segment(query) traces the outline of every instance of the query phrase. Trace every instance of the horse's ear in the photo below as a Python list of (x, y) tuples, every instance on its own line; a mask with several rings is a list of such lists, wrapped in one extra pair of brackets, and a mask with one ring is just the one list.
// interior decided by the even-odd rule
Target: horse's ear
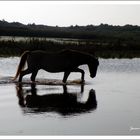
[(94, 51), (94, 56), (97, 60), (98, 58), (98, 57), (96, 53)]
[(94, 58), (98, 60), (99, 58), (95, 53)]
[(96, 59), (98, 59), (98, 55), (94, 52), (92, 52), (91, 55)]

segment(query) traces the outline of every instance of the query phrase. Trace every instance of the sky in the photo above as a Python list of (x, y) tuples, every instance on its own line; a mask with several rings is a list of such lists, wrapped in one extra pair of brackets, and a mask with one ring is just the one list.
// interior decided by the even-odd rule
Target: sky
[(24, 24), (33, 23), (38, 24), (42, 24), (52, 26), (60, 26), (81, 25), (90, 25), (88, 24), (98, 25), (102, 23), (104, 24), (117, 25), (124, 25), (129, 24), (136, 25), (140, 25), (140, 17), (139, 19), (140, 11), (140, 3), (136, 4), (122, 3), (117, 4), (111, 3), (105, 3), (98, 2), (100, 3), (90, 2), (62, 2), (34, 1), (0, 1), (0, 20), (5, 20), (9, 22), (20, 22)]

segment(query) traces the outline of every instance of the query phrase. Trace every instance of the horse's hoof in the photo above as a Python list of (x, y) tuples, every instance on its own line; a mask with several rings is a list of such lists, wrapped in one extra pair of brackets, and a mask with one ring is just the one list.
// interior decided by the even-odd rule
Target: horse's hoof
[(81, 80), (81, 84), (85, 84), (85, 80)]
[(35, 84), (36, 82), (35, 81), (31, 81), (31, 84)]
[(65, 85), (68, 83), (64, 82), (61, 84)]

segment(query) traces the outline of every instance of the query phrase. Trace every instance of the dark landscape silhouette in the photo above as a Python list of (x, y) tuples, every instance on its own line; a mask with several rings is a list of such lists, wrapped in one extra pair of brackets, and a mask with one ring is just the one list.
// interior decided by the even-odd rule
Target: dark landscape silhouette
[[(14, 38), (11, 40), (0, 40), (0, 56), (17, 56), (21, 55), (24, 51), (29, 50), (31, 51), (36, 50), (43, 50), (49, 52), (54, 52), (59, 51), (65, 49), (69, 49), (78, 50), (84, 52), (88, 52), (92, 54), (94, 54), (99, 57), (108, 58), (127, 58), (140, 57), (140, 26), (135, 25), (129, 25), (127, 24), (123, 26), (115, 26), (106, 24), (94, 25), (80, 26), (76, 25), (74, 26), (72, 25), (68, 27), (49, 26), (45, 25), (41, 25), (31, 24), (25, 25), (21, 23), (17, 22), (12, 22), (10, 23), (4, 20), (0, 22), (0, 36), (4, 36), (7, 37), (9, 36)], [(65, 41), (61, 42), (52, 41), (44, 39), (46, 38), (50, 38), (50, 37), (54, 38), (67, 39), (72, 40), (67, 43)], [(30, 38), (24, 40), (16, 41), (16, 37), (28, 37)], [(41, 38), (43, 39), (39, 39), (39, 37)]]

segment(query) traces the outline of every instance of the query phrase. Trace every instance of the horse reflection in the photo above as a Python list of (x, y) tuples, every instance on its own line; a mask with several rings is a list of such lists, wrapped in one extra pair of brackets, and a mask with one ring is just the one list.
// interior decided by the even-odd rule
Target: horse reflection
[[(68, 93), (66, 84), (63, 87), (63, 93), (57, 93), (42, 95), (37, 95), (37, 91), (36, 86), (35, 84), (31, 84), (31, 88), (30, 90), (24, 89), (23, 88), (21, 84), (20, 84), (16, 86), (17, 94), (19, 102), (20, 107), (24, 107), (24, 112), (27, 113), (35, 113), (52, 112), (56, 112), (62, 115), (73, 115), (77, 113), (81, 113), (88, 112), (92, 110), (96, 109), (97, 105), (95, 90), (91, 89), (89, 92), (89, 96), (86, 102), (81, 102), (77, 101), (77, 97), (76, 94)], [(84, 87), (82, 85), (81, 88), (80, 95), (84, 91)]]

